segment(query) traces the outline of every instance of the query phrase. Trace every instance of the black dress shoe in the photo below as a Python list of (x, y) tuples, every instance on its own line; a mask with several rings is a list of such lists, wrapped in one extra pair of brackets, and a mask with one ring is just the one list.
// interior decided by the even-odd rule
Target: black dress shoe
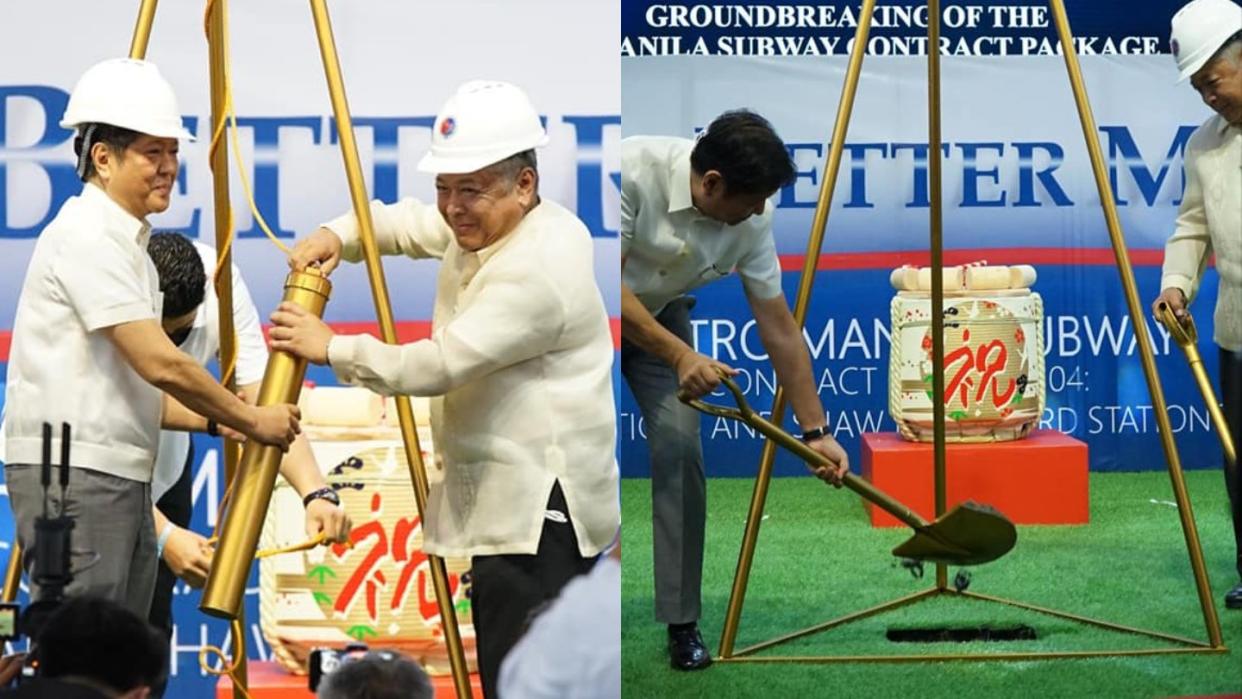
[(1242, 609), (1242, 583), (1237, 584), (1225, 595), (1225, 606), (1229, 609)]
[(676, 669), (686, 671), (701, 669), (711, 665), (711, 658), (696, 624), (691, 623), (684, 625), (670, 625), (668, 631), (668, 648), (671, 666)]

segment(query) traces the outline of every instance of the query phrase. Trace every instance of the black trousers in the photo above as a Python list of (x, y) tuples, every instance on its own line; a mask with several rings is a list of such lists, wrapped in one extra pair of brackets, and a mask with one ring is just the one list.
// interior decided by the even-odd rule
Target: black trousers
[[(1220, 353), (1221, 396), (1223, 404), (1223, 411), (1235, 444), (1235, 450), (1242, 441), (1242, 352), (1232, 352), (1221, 348)], [(1242, 577), (1242, 481), (1239, 477), (1238, 465), (1226, 462), (1224, 466), (1225, 480), (1230, 503), (1235, 540), (1236, 562), (1237, 571)]]
[[(183, 469), (180, 477), (168, 492), (161, 497), (155, 506), (175, 525), (182, 528), (189, 528), (192, 512), (192, 467), (194, 460), (194, 448), (191, 442)], [(148, 619), (151, 625), (164, 632), (167, 637), (171, 639), (173, 627), (172, 610), (172, 601), (174, 588), (177, 578), (161, 558), (159, 562), (156, 582)]]
[(533, 555), (494, 555), (473, 557), (471, 599), (480, 677), (486, 699), (495, 699), (502, 660), (524, 633), (530, 621), (542, 608), (545, 603), (555, 598), (567, 582), (578, 575), (588, 573), (597, 557), (583, 557), (579, 554), (578, 543), (568, 516), (568, 509), (559, 483), (554, 487), (546, 509), (564, 514), (564, 522), (545, 519), (537, 553)]

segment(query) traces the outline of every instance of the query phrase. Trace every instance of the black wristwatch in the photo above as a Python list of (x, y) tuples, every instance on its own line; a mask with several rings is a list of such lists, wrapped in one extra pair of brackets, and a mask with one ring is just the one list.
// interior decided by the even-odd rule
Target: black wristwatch
[(830, 435), (829, 426), (825, 425), (824, 426), (803, 432), (800, 437), (800, 440), (805, 443), (817, 440)]
[(307, 494), (303, 499), (303, 503), (304, 507), (308, 506), (313, 501), (317, 499), (321, 499), (331, 503), (336, 506), (340, 506), (340, 499), (338, 493), (331, 487), (324, 487)]
[(220, 435), (218, 425), (215, 420), (208, 418), (206, 422), (205, 433), (213, 437), (219, 437)]

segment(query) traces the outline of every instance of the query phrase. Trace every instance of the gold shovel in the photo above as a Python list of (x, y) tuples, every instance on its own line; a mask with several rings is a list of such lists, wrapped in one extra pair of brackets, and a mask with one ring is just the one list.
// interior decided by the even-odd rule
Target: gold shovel
[[(1006, 517), (991, 507), (971, 502), (961, 503), (930, 524), (900, 502), (853, 474), (847, 473), (842, 480), (842, 484), (883, 509), (915, 530), (915, 535), (892, 550), (894, 556), (922, 561), (955, 565), (975, 565), (989, 562), (1009, 553), (1016, 541), (1016, 528)], [(749, 406), (738, 386), (730, 378), (722, 377), (724, 385), (734, 395), (738, 408), (731, 408), (690, 399), (679, 393), (679, 398), (688, 405), (706, 414), (739, 420), (747, 424), (810, 464), (818, 466), (832, 466), (827, 458), (758, 414)]]
[(1176, 343), (1185, 353), (1193, 376), (1202, 394), (1221, 443), (1227, 462), (1236, 467), (1237, 462), (1234, 442), (1216, 395), (1197, 349), (1198, 336), (1193, 317), (1187, 312), (1184, 321), (1179, 322), (1173, 310), (1166, 303), (1160, 303), (1156, 317), (1166, 328)]

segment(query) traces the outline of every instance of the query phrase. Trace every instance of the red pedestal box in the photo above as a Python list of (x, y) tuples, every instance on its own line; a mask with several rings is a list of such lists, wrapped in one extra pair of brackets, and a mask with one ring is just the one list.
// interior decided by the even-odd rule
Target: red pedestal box
[[(254, 699), (314, 699), (314, 695), (307, 687), (307, 677), (290, 674), (275, 662), (252, 661), (247, 664), (249, 694)], [(452, 699), (456, 696), (451, 675), (431, 677), (437, 699)], [(226, 675), (217, 682), (216, 699), (233, 699), (232, 682)], [(471, 674), (470, 678), (473, 696), (482, 698), (482, 687), (477, 674)]]
[[(1054, 430), (1037, 430), (1025, 439), (1006, 442), (976, 443), (950, 443), (946, 445), (946, 484), (948, 509), (968, 499), (995, 507), (1016, 524), (1086, 524), (1089, 518), (1088, 449), (1085, 443)], [(929, 520), (934, 519), (934, 473), (932, 444), (905, 441), (895, 433), (867, 433), (862, 438), (862, 477)], [(901, 522), (867, 501), (872, 527), (904, 526)]]

